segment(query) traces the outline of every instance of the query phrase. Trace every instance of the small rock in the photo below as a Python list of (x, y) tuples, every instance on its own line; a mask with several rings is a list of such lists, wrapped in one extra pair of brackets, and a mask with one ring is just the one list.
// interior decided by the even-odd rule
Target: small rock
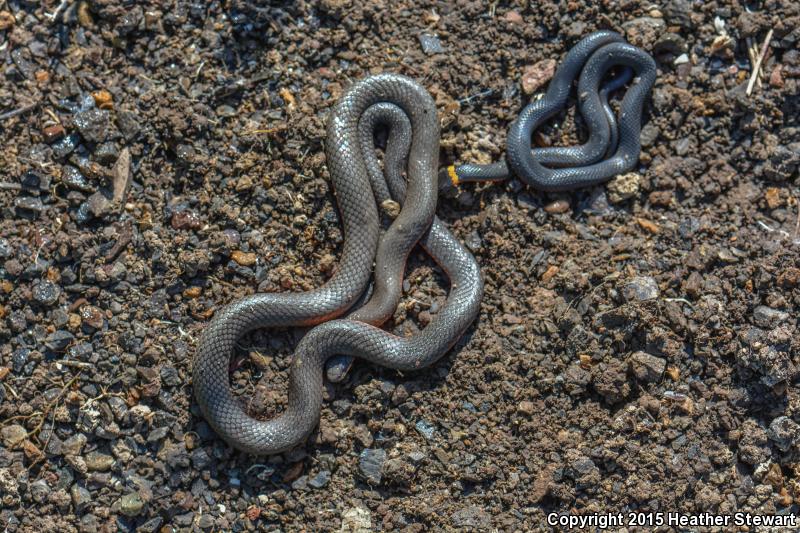
[(45, 280), (41, 280), (34, 284), (32, 289), (32, 293), (34, 300), (43, 305), (47, 306), (51, 306), (57, 303), (58, 300), (61, 293), (61, 288), (49, 281)]
[(435, 427), (426, 421), (424, 420), (419, 420), (415, 425), (415, 429), (427, 440), (432, 440), (434, 436), (435, 432)]
[(46, 337), (45, 342), (45, 346), (49, 349), (55, 352), (59, 352), (63, 351), (71, 344), (75, 337), (70, 332), (63, 330), (57, 330)]
[(653, 45), (653, 52), (658, 55), (670, 54), (674, 56), (679, 56), (687, 51), (687, 47), (686, 40), (678, 34), (669, 32), (661, 35)]
[(52, 148), (54, 156), (59, 159), (63, 159), (73, 152), (81, 142), (79, 137), (75, 132), (59, 140), (52, 144)]
[(444, 53), (445, 49), (442, 45), (437, 35), (429, 33), (422, 33), (417, 36), (422, 47), (423, 52), (428, 55), (431, 55), (439, 53)]
[(95, 150), (93, 156), (101, 165), (110, 165), (118, 161), (121, 155), (115, 143), (110, 141), (100, 144)]
[(455, 512), (451, 516), (452, 525), (461, 530), (467, 529), (476, 530), (485, 530), (491, 527), (491, 517), (484, 509), (476, 505), (472, 505)]
[(76, 513), (82, 513), (92, 500), (91, 493), (84, 487), (76, 483), (70, 488), (70, 494)]
[(60, 124), (56, 124), (47, 127), (42, 130), (42, 134), (46, 143), (51, 144), (63, 138), (66, 133), (64, 127)]
[(83, 433), (79, 433), (74, 435), (63, 442), (62, 447), (62, 451), (64, 455), (79, 455), (81, 452), (87, 441), (87, 437)]
[(308, 481), (308, 485), (314, 488), (319, 489), (327, 486), (330, 481), (331, 477), (331, 472), (327, 470), (322, 470), (324, 471), (319, 472), (316, 476)]
[(144, 501), (138, 492), (135, 492), (121, 497), (118, 501), (119, 511), (126, 516), (130, 517), (134, 517), (140, 514), (144, 506)]
[(256, 263), (257, 259), (257, 255), (253, 253), (238, 251), (240, 250), (236, 250), (231, 253), (231, 258), (237, 263), (242, 266), (252, 266)]
[(535, 411), (535, 406), (533, 402), (527, 401), (523, 401), (518, 404), (517, 408), (517, 412), (523, 415), (527, 416), (531, 416)]
[(689, 0), (671, 0), (663, 7), (663, 13), (667, 23), (671, 26), (679, 26), (686, 29), (690, 29), (693, 25), (691, 19), (691, 6)]
[(754, 311), (754, 320), (757, 326), (767, 329), (771, 329), (776, 327), (789, 318), (789, 314), (763, 305), (757, 306)]
[(770, 424), (767, 434), (768, 438), (775, 443), (776, 447), (783, 451), (787, 451), (796, 443), (800, 440), (800, 426), (791, 419), (786, 416), (781, 416), (774, 419)]
[(28, 432), (23, 426), (16, 424), (11, 424), (0, 429), (0, 437), (7, 449), (13, 449), (20, 444), (27, 438)]
[(524, 23), (524, 20), (519, 11), (511, 10), (506, 13), (504, 17), (506, 21), (510, 24), (516, 25), (520, 25)]
[(38, 213), (44, 211), (45, 207), (41, 199), (37, 197), (22, 196), (15, 199), (14, 204), (17, 208)]
[(91, 95), (94, 100), (96, 106), (101, 109), (113, 109), (113, 102), (111, 93), (108, 91), (104, 89), (92, 92)]
[(105, 323), (105, 316), (101, 310), (94, 306), (89, 305), (85, 305), (80, 308), (81, 323), (90, 327), (96, 330), (102, 329)]
[(655, 279), (648, 276), (638, 276), (631, 279), (623, 288), (623, 294), (626, 300), (631, 301), (644, 301), (656, 299), (660, 296), (660, 291)]
[(630, 172), (616, 177), (607, 184), (608, 198), (610, 202), (616, 204), (624, 201), (638, 194), (640, 187), (641, 175), (635, 172)]
[(0, 13), (0, 31), (5, 31), (14, 26), (16, 21), (14, 16), (11, 12), (3, 9)]
[(109, 111), (93, 108), (76, 113), (73, 120), (84, 139), (91, 142), (100, 143), (105, 141), (109, 124)]
[(30, 489), (31, 496), (34, 501), (38, 503), (44, 503), (51, 491), (50, 487), (44, 479), (39, 479), (31, 484)]
[(126, 140), (132, 140), (141, 130), (140, 118), (138, 114), (131, 111), (124, 110), (116, 112), (116, 120), (117, 126)]
[(87, 467), (90, 471), (98, 471), (102, 472), (109, 471), (113, 465), (115, 460), (113, 456), (95, 451), (86, 455), (85, 459)]
[(373, 485), (379, 485), (381, 481), (383, 472), (383, 467), (386, 460), (386, 452), (382, 449), (373, 449), (367, 448), (362, 451), (359, 457), (359, 469), (361, 474), (366, 481)]
[(646, 383), (659, 381), (663, 375), (666, 367), (666, 362), (665, 360), (642, 351), (638, 351), (631, 355), (629, 360), (632, 372), (638, 381)]
[(349, 509), (342, 514), (342, 524), (339, 533), (370, 533), (373, 531), (370, 512), (366, 509), (362, 507), (354, 507)]
[(127, 147), (122, 150), (113, 167), (111, 172), (112, 176), (113, 190), (112, 197), (113, 201), (118, 203), (124, 201), (127, 195), (131, 185), (131, 158), (129, 149)]
[(0, 259), (6, 259), (10, 258), (13, 254), (13, 249), (11, 245), (8, 240), (4, 238), (0, 238)]
[(30, 350), (24, 347), (20, 347), (15, 350), (12, 354), (12, 368), (15, 373), (19, 373), (23, 371), (24, 368), (28, 361), (28, 358), (30, 354)]
[(199, 215), (195, 211), (188, 209), (184, 209), (174, 213), (170, 221), (172, 228), (178, 230), (196, 230), (202, 228), (202, 221)]
[(66, 187), (83, 192), (91, 192), (95, 189), (92, 185), (78, 169), (70, 165), (66, 165), (62, 168), (61, 181)]
[(651, 50), (656, 41), (666, 28), (666, 25), (663, 19), (648, 17), (640, 17), (628, 21), (622, 24), (622, 28), (624, 29), (627, 39), (630, 43), (643, 48), (647, 50)]
[(521, 81), (523, 92), (527, 95), (532, 95), (540, 88), (552, 79), (556, 69), (557, 63), (555, 59), (544, 59), (532, 65), (527, 66), (523, 71)]
[(91, 195), (87, 200), (86, 205), (89, 213), (95, 217), (100, 218), (109, 212), (112, 206), (111, 201), (102, 193), (99, 191)]
[(549, 203), (544, 207), (544, 211), (551, 214), (558, 214), (567, 212), (570, 208), (570, 204), (568, 200), (560, 199)]

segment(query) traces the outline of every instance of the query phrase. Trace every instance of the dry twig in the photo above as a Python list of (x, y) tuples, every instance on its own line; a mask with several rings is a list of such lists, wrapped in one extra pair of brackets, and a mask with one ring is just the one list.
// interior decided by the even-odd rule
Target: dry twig
[(746, 92), (747, 96), (751, 95), (754, 86), (760, 74), (761, 66), (766, 55), (769, 49), (769, 47), (773, 34), (773, 29), (770, 29), (763, 43), (759, 54), (756, 58), (753, 67), (751, 75)]

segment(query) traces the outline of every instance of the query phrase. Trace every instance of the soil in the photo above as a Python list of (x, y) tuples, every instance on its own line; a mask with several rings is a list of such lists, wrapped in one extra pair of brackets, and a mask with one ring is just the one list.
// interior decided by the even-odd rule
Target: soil
[[(548, 513), (797, 513), (800, 494), (800, 343), (798, 339), (800, 214), (798, 191), (800, 84), (800, 3), (787, 1), (741, 2), (676, 0), (605, 2), (440, 2), (323, 0), (319, 2), (47, 1), (0, 1), (0, 183), (0, 523), (6, 531), (479, 530), (543, 530)], [(233, 451), (202, 421), (192, 397), (191, 368), (197, 337), (217, 308), (253, 291), (303, 291), (324, 284), (335, 267), (343, 239), (323, 155), (326, 115), (347, 84), (370, 73), (397, 71), (418, 79), (436, 98), (442, 122), (442, 164), (498, 160), (508, 125), (570, 47), (584, 35), (599, 28), (615, 29), (656, 56), (660, 72), (644, 120), (642, 153), (637, 171), (593, 189), (548, 196), (517, 182), (468, 186), (440, 201), (439, 214), (476, 255), (487, 285), (480, 316), (464, 339), (434, 367), (407, 375), (358, 362), (343, 384), (327, 387), (320, 428), (302, 448), (278, 457), (256, 458)], [(242, 340), (231, 381), (252, 412), (268, 417), (283, 406), (288, 358), (304, 331), (261, 331)], [(446, 278), (420, 251), (412, 257), (402, 304), (387, 329), (406, 335), (424, 327), (446, 296)], [(578, 143), (584, 132), (572, 109), (535, 137), (539, 144)], [(750, 95), (747, 86), (769, 31), (770, 43)]]

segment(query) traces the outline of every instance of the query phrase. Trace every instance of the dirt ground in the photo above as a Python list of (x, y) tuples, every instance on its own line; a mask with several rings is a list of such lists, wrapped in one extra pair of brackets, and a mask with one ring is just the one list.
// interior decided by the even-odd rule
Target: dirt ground
[[(0, 445), (0, 523), (5, 531), (480, 530), (519, 531), (544, 529), (548, 513), (707, 512), (797, 513), (800, 496), (800, 397), (798, 393), (800, 278), (799, 134), (800, 4), (786, 0), (751, 3), (681, 0), (586, 2), (447, 2), (323, 0), (319, 2), (47, 1), (0, 0)], [(486, 162), (502, 157), (506, 128), (530, 97), (543, 70), (589, 31), (614, 28), (656, 56), (659, 71), (642, 132), (643, 150), (637, 171), (601, 187), (560, 195), (539, 194), (515, 180), (499, 185), (467, 185), (455, 198), (442, 198), (438, 213), (475, 254), (487, 284), (480, 316), (461, 343), (432, 368), (407, 375), (358, 362), (344, 384), (328, 387), (319, 430), (302, 449), (277, 457), (253, 458), (234, 451), (212, 433), (193, 404), (190, 370), (198, 336), (217, 308), (254, 291), (296, 291), (321, 286), (335, 267), (343, 240), (323, 155), (326, 115), (347, 84), (371, 72), (400, 72), (418, 79), (436, 98), (443, 127), (441, 163)], [(304, 331), (262, 331), (242, 340), (231, 382), (253, 413), (272, 415), (283, 406), (288, 358)], [(402, 305), (387, 328), (403, 335), (424, 327), (446, 296), (446, 279), (421, 251), (412, 258)], [(571, 109), (535, 138), (539, 144), (574, 144), (584, 134)], [(750, 94), (746, 89), (769, 32), (770, 42)]]

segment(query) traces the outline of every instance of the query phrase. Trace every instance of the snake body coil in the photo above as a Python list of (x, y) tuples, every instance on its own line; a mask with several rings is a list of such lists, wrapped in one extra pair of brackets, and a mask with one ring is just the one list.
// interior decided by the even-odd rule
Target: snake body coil
[[(348, 89), (332, 111), (328, 124), (326, 147), (327, 162), (343, 222), (345, 239), (339, 269), (323, 287), (305, 293), (262, 293), (246, 297), (220, 310), (202, 334), (195, 360), (193, 380), (197, 401), (206, 420), (231, 446), (255, 454), (275, 454), (302, 444), (319, 421), (325, 366), (331, 379), (339, 379), (354, 357), (398, 370), (415, 370), (436, 362), (461, 336), (478, 313), (483, 287), (477, 262), (436, 217), (439, 124), (433, 100), (426, 90), (405, 76), (384, 74), (365, 78)], [(656, 69), (654, 59), (613, 32), (599, 31), (581, 40), (568, 54), (554, 76), (544, 97), (527, 105), (508, 131), (506, 161), (487, 165), (462, 165), (449, 171), (453, 182), (507, 179), (511, 171), (530, 186), (544, 191), (561, 191), (600, 183), (635, 166), (640, 150), (639, 136), (644, 102), (654, 82)], [(314, 326), (297, 346), (290, 368), (287, 408), (272, 420), (262, 421), (250, 417), (230, 392), (229, 363), (237, 339), (254, 328)], [(418, 242), (450, 277), (450, 289), (446, 303), (422, 332), (409, 338), (400, 338), (378, 328), (391, 316), (399, 302), (407, 255)], [(565, 106), (573, 81), (579, 74), (578, 95), (580, 109), (590, 133), (586, 143), (577, 147), (531, 148), (532, 133)], [(390, 199), (402, 203), (402, 210), (386, 232), (381, 236), (377, 206)], [(374, 152), (373, 133), (379, 124), (390, 128), (383, 171)], [(621, 104), (619, 121), (608, 104), (608, 93), (631, 82)], [(601, 87), (602, 78), (612, 67), (623, 67), (619, 74)], [(339, 319), (363, 298), (367, 301), (344, 319)], [(373, 293), (366, 292), (375, 262)]]
[[(318, 423), (322, 400), (324, 362), (334, 355), (356, 357), (399, 370), (415, 370), (434, 363), (457, 341), (477, 315), (483, 287), (478, 266), (472, 256), (435, 217), (439, 127), (434, 101), (423, 87), (403, 75), (383, 74), (367, 78), (354, 84), (337, 103), (329, 119), (326, 146), (327, 161), (343, 223), (345, 240), (339, 268), (331, 279), (319, 289), (303, 293), (261, 293), (241, 299), (218, 312), (202, 334), (194, 364), (193, 383), (198, 404), (207, 421), (229, 444), (243, 451), (259, 455), (279, 453), (302, 443)], [(287, 408), (282, 414), (268, 421), (258, 421), (247, 414), (230, 391), (228, 364), (237, 339), (254, 328), (316, 325), (297, 346), (290, 369)], [(399, 301), (405, 263), (410, 250), (418, 241), (450, 277), (450, 291), (446, 302), (425, 330), (409, 339), (397, 337), (377, 327), (391, 315)], [(383, 121), (391, 128), (386, 160), (388, 189), (371, 146), (367, 150), (362, 120), (366, 116), (365, 125)], [(381, 237), (376, 202), (388, 199), (389, 190), (403, 208), (386, 233)], [(375, 264), (375, 288), (367, 303), (345, 319), (333, 320), (349, 310), (366, 290), (374, 260)], [(403, 182), (401, 161), (406, 161), (407, 185)]]
[[(546, 93), (541, 99), (530, 102), (510, 126), (507, 137), (506, 160), (487, 165), (465, 164), (451, 169), (452, 174), (442, 181), (446, 187), (448, 179), (454, 182), (475, 181), (497, 181), (507, 179), (512, 172), (529, 186), (542, 191), (563, 191), (599, 184), (618, 174), (631, 170), (637, 162), (641, 148), (639, 140), (643, 105), (655, 81), (656, 65), (652, 57), (640, 49), (625, 42), (622, 36), (612, 31), (598, 31), (589, 35), (577, 43), (568, 53), (551, 80)], [(564, 147), (531, 148), (532, 135), (541, 126), (564, 108), (574, 80), (578, 78), (578, 100), (580, 112), (589, 132), (589, 139), (582, 146)], [(608, 102), (609, 94), (633, 79), (622, 100), (618, 122)], [(601, 87), (602, 78), (614, 67), (624, 68), (619, 75)]]

